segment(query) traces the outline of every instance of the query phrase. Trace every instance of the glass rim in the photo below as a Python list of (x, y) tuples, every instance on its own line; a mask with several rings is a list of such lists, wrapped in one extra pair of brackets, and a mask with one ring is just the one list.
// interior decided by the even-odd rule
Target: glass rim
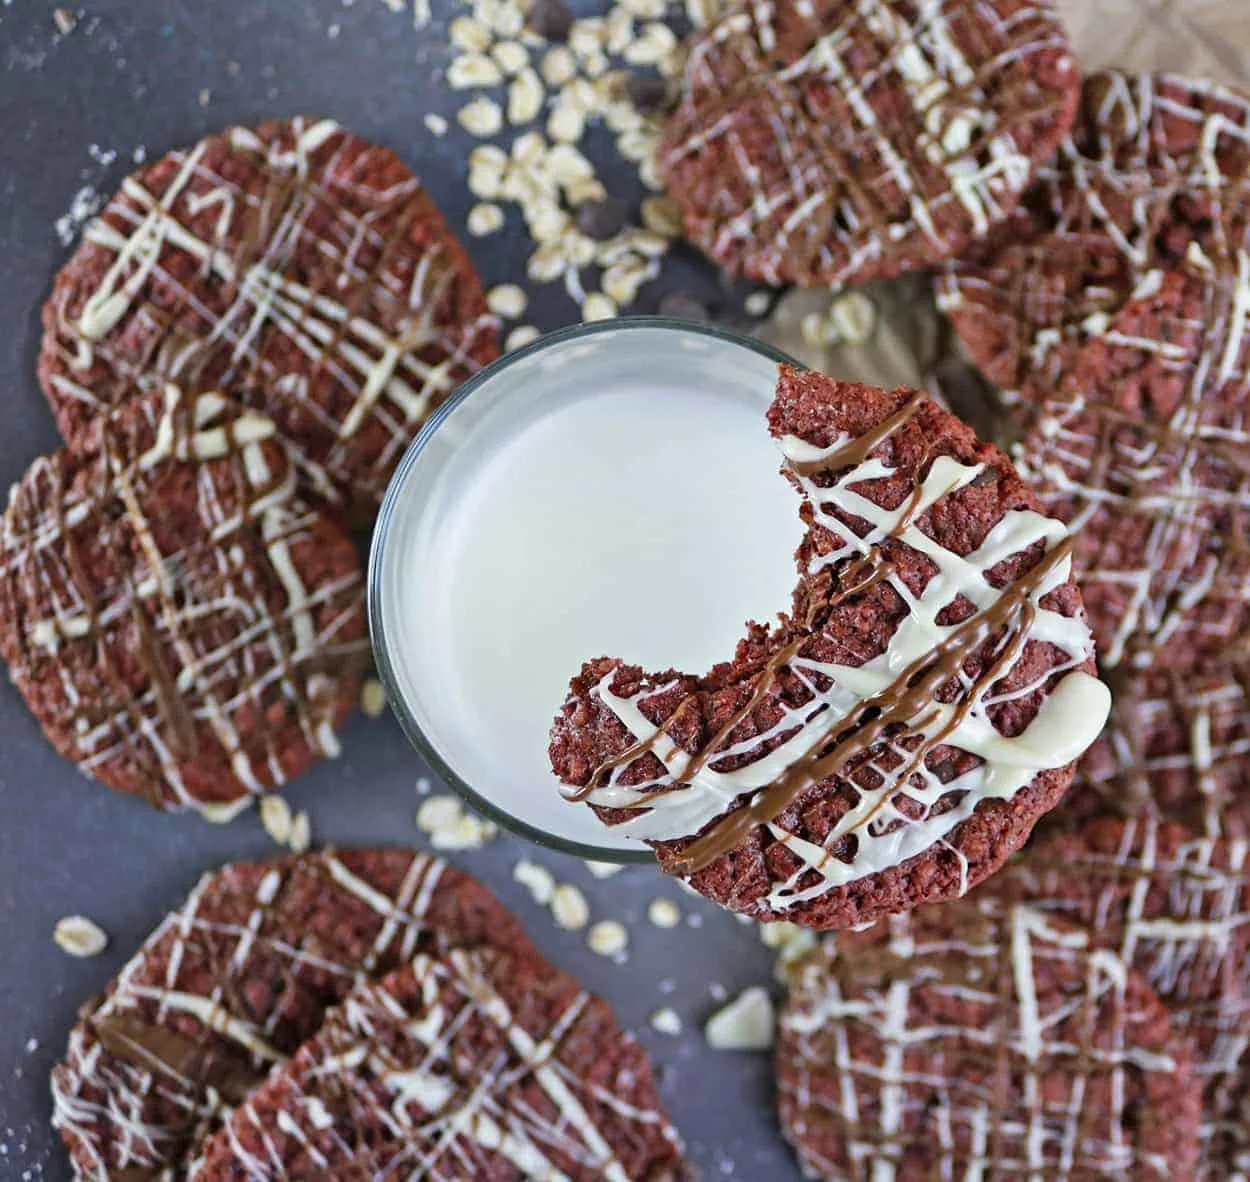
[(711, 324), (662, 316), (632, 316), (581, 324), (555, 330), (514, 351), (505, 353), (462, 383), (449, 398), (434, 411), (406, 449), (390, 479), (376, 519), (370, 545), (366, 578), (367, 612), (374, 663), (386, 693), (386, 701), (410, 744), (449, 788), (476, 811), (507, 830), (543, 847), (587, 860), (615, 864), (655, 864), (655, 855), (649, 848), (631, 849), (598, 846), (556, 836), (517, 817), (479, 793), (449, 765), (413, 714), (400, 688), (383, 619), (381, 585), (382, 557), (404, 487), (429, 442), (440, 427), (472, 394), (516, 363), (555, 346), (585, 338), (649, 328), (715, 339), (747, 349), (773, 362), (804, 367), (780, 349), (746, 335)]

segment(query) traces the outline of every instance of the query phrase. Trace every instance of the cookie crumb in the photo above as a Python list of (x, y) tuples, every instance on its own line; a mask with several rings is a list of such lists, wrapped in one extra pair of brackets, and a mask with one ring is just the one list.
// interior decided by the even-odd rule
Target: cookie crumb
[(32, 1036), (25, 1042), (25, 1053), (28, 1055), (34, 1055), (40, 1048), (40, 1043), (38, 1038)]
[(435, 136), (440, 138), (444, 136), (448, 129), (448, 122), (444, 117), (435, 113), (430, 113), (425, 115), (423, 122), (428, 131)]
[(768, 992), (762, 987), (754, 986), (745, 990), (733, 1001), (710, 1017), (705, 1026), (705, 1035), (709, 1045), (718, 1050), (765, 1050), (773, 1045), (775, 1018), (773, 1004)]
[(545, 906), (551, 903), (555, 887), (554, 877), (545, 867), (523, 858), (515, 864), (513, 871), (513, 880), (527, 888), (534, 901), (540, 905)]
[(652, 1014), (650, 1018), (650, 1024), (657, 1032), (676, 1037), (682, 1033), (683, 1025), (681, 1018), (674, 1010), (668, 1007), (663, 1007)]
[(266, 832), (275, 843), (286, 846), (290, 840), (292, 829), (292, 815), (289, 805), (282, 796), (275, 794), (268, 794), (261, 799), (259, 810), (262, 824)]
[(93, 920), (81, 915), (70, 915), (59, 920), (55, 926), (53, 936), (56, 943), (64, 952), (77, 958), (89, 958), (101, 954), (108, 945), (108, 936)]
[(67, 8), (59, 7), (53, 11), (53, 22), (58, 32), (62, 35), (67, 35), (73, 31), (77, 24), (77, 16)]
[(647, 915), (650, 922), (656, 927), (668, 929), (678, 926), (681, 921), (681, 911), (671, 900), (663, 897), (656, 897), (649, 905)]
[(590, 929), (587, 939), (587, 944), (596, 954), (607, 957), (621, 957), (626, 953), (628, 945), (628, 933), (624, 925), (614, 920), (603, 920), (595, 923)]
[(570, 884), (561, 884), (554, 889), (551, 901), (552, 915), (559, 926), (567, 930), (579, 930), (585, 926), (589, 919), (589, 907), (583, 894), (577, 887)]
[(379, 680), (370, 677), (363, 683), (360, 693), (360, 708), (365, 715), (372, 718), (380, 717), (384, 712), (386, 705), (385, 689)]

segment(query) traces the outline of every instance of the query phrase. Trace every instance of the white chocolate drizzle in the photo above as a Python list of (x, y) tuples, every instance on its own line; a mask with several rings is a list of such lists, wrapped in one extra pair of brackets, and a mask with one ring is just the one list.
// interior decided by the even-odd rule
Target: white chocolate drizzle
[[(303, 475), (321, 496), (380, 498), (390, 471), (427, 413), (476, 367), (494, 324), (484, 305), (461, 324), (458, 288), (476, 282), (428, 224), (418, 248), (412, 225), (439, 217), (414, 176), (397, 183), (394, 157), (347, 134), (333, 121), (296, 119), (269, 129), (265, 138), (240, 127), (171, 157), (160, 189), (144, 187), (152, 168), (125, 180), (119, 195), (85, 233), (83, 250), (99, 269), (99, 284), (85, 291), (82, 276), (54, 298), (58, 326), (44, 347), (57, 353), (47, 378), (53, 402), (105, 409), (131, 390), (165, 377), (195, 387), (201, 376), (272, 418), (294, 449)], [(209, 144), (227, 146), (237, 171), (228, 177), (215, 168)], [(302, 281), (310, 256), (331, 275), (313, 290)], [(158, 307), (149, 296), (153, 286), (162, 292)], [(369, 171), (391, 178), (384, 188)]]
[[(1180, 1043), (1158, 1019), (1159, 1004), (1116, 954), (1093, 946), (1087, 931), (1029, 905), (1008, 903), (991, 893), (939, 908), (924, 908), (876, 926), (866, 945), (851, 938), (843, 949), (832, 940), (799, 966), (781, 1026), (781, 1118), (807, 1169), (825, 1178), (857, 1177), (882, 1182), (915, 1175), (920, 1160), (934, 1178), (986, 1179), (1006, 1176), (1059, 1182), (1076, 1176), (1165, 1180), (1173, 1176), (1159, 1124), (1172, 1114), (1145, 1097), (1143, 1076), (1171, 1077), (1181, 1069)], [(821, 1144), (836, 1146), (836, 1160), (821, 1157)]]
[[(901, 545), (927, 557), (937, 571), (915, 595), (891, 564), (883, 563), (884, 578), (908, 609), (884, 651), (859, 665), (816, 660), (799, 647), (783, 665), (807, 690), (801, 705), (781, 705), (782, 717), (767, 733), (735, 742), (732, 732), (718, 749), (692, 756), (647, 718), (639, 704), (668, 687), (647, 687), (628, 699), (613, 692), (614, 669), (592, 691), (637, 740), (639, 757), (655, 756), (664, 774), (638, 781), (629, 753), (606, 766), (606, 778), (578, 797), (596, 806), (634, 811), (617, 828), (650, 842), (692, 837), (761, 799), (771, 787), (794, 775), (874, 702), (888, 711), (914, 673), (951, 643), (965, 656), (987, 642), (990, 620), (1008, 594), (1019, 602), (1004, 618), (1007, 632), (979, 677), (958, 674), (959, 694), (953, 701), (930, 700), (902, 722), (903, 730), (872, 746), (871, 779), (853, 777), (857, 798), (819, 846), (791, 831), (776, 816), (763, 819), (770, 835), (797, 859), (798, 868), (768, 894), (767, 905), (778, 913), (895, 866), (940, 845), (987, 799), (1009, 799), (1041, 772), (1070, 764), (1093, 742), (1105, 722), (1111, 699), (1105, 686), (1083, 669), (1093, 655), (1092, 641), (1083, 619), (1042, 605), (1071, 575), (1071, 560), (1059, 555), (1039, 578), (1024, 574), (1018, 586), (995, 586), (986, 575), (1005, 561), (1041, 543), (1051, 552), (1067, 537), (1062, 524), (1031, 511), (1009, 509), (973, 552), (961, 556), (939, 544), (921, 524), (925, 513), (975, 480), (983, 470), (940, 454), (912, 496), (895, 509), (883, 509), (867, 496), (866, 483), (893, 475), (893, 469), (873, 454), (834, 476), (817, 467), (855, 442), (843, 437), (824, 450), (791, 436), (780, 441), (790, 471), (811, 511), (813, 526), (835, 542), (825, 557), (812, 559), (809, 577), (841, 562), (881, 563), (883, 545)], [(1026, 728), (1009, 738), (993, 724), (993, 707), (1041, 688), (1044, 682), (1006, 692), (1000, 688), (1030, 644), (1047, 643), (1058, 654), (1046, 674), (1049, 690)], [(955, 779), (944, 779), (928, 766), (924, 756), (940, 743), (977, 756), (976, 765)], [(979, 615), (959, 624), (937, 622), (955, 601), (970, 603)], [(716, 766), (753, 753), (757, 756), (731, 771)], [(863, 536), (843, 523), (849, 517), (865, 524)], [(854, 838), (854, 853), (845, 854), (845, 838)]]
[[(641, 1053), (619, 1029), (605, 1025), (605, 1012), (569, 978), (557, 972), (526, 982), (523, 965), (493, 951), (455, 949), (438, 958), (421, 955), (383, 980), (361, 982), (294, 1059), (248, 1099), (208, 1143), (188, 1174), (189, 1182), (214, 1178), (223, 1167), (246, 1182), (281, 1182), (306, 1177), (311, 1164), (327, 1178), (361, 1165), (362, 1146), (355, 1137), (368, 1125), (367, 1158), (373, 1177), (446, 1179), (476, 1177), (510, 1164), (521, 1176), (547, 1182), (569, 1182), (571, 1170), (609, 1182), (632, 1182), (618, 1152), (655, 1137), (669, 1166), (680, 1161), (676, 1136), (658, 1105)], [(585, 1046), (592, 1021), (599, 1046), (616, 1041), (630, 1050), (614, 1073), (592, 1081), (576, 1073), (567, 1047)], [(530, 1009), (524, 999), (531, 989), (545, 995), (547, 1004)], [(631, 1093), (644, 1099), (641, 1107), (623, 1098)]]

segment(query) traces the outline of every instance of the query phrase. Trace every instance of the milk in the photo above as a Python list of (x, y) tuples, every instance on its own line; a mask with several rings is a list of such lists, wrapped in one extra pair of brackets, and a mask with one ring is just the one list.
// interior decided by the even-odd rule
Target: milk
[(477, 794), (506, 815), (552, 839), (605, 849), (638, 847), (635, 841), (614, 836), (585, 806), (564, 802), (546, 757), (550, 728), (571, 678), (590, 657), (615, 656), (657, 672), (672, 667), (698, 675), (731, 656), (748, 620), (770, 621), (788, 606), (795, 581), (794, 552), (801, 537), (797, 495), (779, 473), (781, 458), (763, 419), (777, 373), (775, 363), (735, 344), (636, 327), (601, 337), (599, 353), (571, 353), (544, 367), (542, 354), (494, 377), (436, 430), (396, 497), (377, 577), (387, 659), (404, 703), (429, 746)]

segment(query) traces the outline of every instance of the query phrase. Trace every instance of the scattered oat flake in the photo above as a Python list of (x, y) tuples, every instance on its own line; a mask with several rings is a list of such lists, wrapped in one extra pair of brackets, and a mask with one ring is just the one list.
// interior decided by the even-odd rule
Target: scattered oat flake
[(69, 915), (58, 921), (54, 930), (54, 940), (61, 949), (70, 955), (79, 958), (93, 957), (103, 952), (108, 944), (108, 936), (93, 920), (81, 915)]
[(589, 908), (584, 895), (577, 887), (570, 884), (561, 884), (554, 889), (551, 901), (552, 914), (559, 926), (567, 930), (579, 930), (585, 926), (589, 919)]
[(537, 340), (540, 335), (539, 331), (534, 325), (520, 325), (513, 329), (508, 335), (505, 342), (505, 346), (508, 351), (516, 350)]
[(505, 220), (503, 210), (494, 203), (484, 202), (473, 205), (467, 217), (467, 229), (472, 236), (479, 237), (484, 237), (494, 233), (501, 229)]
[(519, 74), (529, 63), (529, 51), (524, 45), (516, 41), (502, 41), (493, 46), (491, 53), (497, 63), (505, 73), (511, 76)]
[(306, 811), (299, 811), (292, 820), (288, 844), (289, 848), (296, 854), (301, 854), (307, 851), (311, 844), (311, 825), (309, 816)]
[(426, 797), (416, 813), (416, 822), (419, 828), (429, 836), (431, 845), (437, 850), (466, 850), (479, 848), (497, 835), (497, 826), (465, 810), (460, 800), (451, 794)]
[(540, 77), (531, 69), (525, 68), (510, 83), (508, 97), (508, 119), (512, 125), (524, 125), (532, 121), (541, 111), (546, 96)]
[(261, 822), (268, 835), (279, 845), (286, 845), (290, 840), (292, 828), (292, 814), (287, 801), (280, 795), (271, 793), (262, 798), (259, 807)]
[(520, 287), (514, 284), (504, 284), (495, 287), (488, 292), (487, 301), (489, 308), (497, 315), (514, 320), (524, 314), (528, 301), (526, 294)]
[(453, 59), (447, 70), (447, 81), (453, 89), (471, 89), (496, 85), (503, 81), (503, 75), (497, 63), (485, 53), (470, 52), (461, 55)]
[(202, 818), (210, 823), (221, 825), (230, 823), (255, 803), (256, 798), (252, 796), (245, 796), (236, 801), (199, 806), (198, 812)]
[(583, 863), (589, 872), (597, 879), (607, 879), (619, 874), (624, 868), (623, 864), (610, 862), (587, 860)]
[(681, 1018), (674, 1010), (668, 1007), (663, 1007), (652, 1014), (650, 1018), (650, 1024), (657, 1032), (676, 1037), (682, 1033), (683, 1025)]
[(587, 937), (587, 944), (596, 954), (607, 957), (617, 957), (625, 953), (628, 946), (628, 933), (624, 925), (614, 920), (603, 920), (592, 925)]
[(385, 690), (381, 682), (375, 678), (369, 678), (364, 681), (360, 693), (360, 708), (368, 717), (376, 718), (382, 715), (386, 706), (386, 699)]
[(555, 888), (554, 876), (544, 867), (527, 859), (521, 859), (515, 865), (513, 871), (513, 879), (527, 889), (535, 902), (543, 907), (551, 903)]
[(466, 131), (475, 136), (484, 137), (497, 134), (503, 125), (503, 118), (501, 109), (497, 103), (484, 96), (480, 96), (460, 109), (457, 115), (457, 120)]
[(481, 21), (469, 16), (461, 16), (454, 19), (449, 26), (449, 35), (452, 43), (461, 49), (471, 52), (485, 52), (491, 46), (492, 36), (490, 29)]
[(708, 1044), (717, 1050), (763, 1050), (772, 1046), (775, 1020), (772, 999), (763, 987), (755, 986), (745, 990), (735, 999), (712, 1016), (706, 1023), (705, 1034)]
[(424, 123), (426, 127), (431, 133), (437, 137), (441, 137), (445, 135), (448, 129), (448, 124), (445, 118), (435, 113), (429, 113), (424, 118)]
[(616, 317), (618, 310), (616, 304), (607, 296), (601, 293), (596, 292), (588, 294), (582, 304), (582, 318), (584, 322), (590, 322), (610, 319)]
[(647, 913), (648, 919), (654, 926), (666, 929), (676, 927), (681, 921), (681, 912), (677, 905), (669, 899), (662, 897), (657, 897), (650, 903)]

